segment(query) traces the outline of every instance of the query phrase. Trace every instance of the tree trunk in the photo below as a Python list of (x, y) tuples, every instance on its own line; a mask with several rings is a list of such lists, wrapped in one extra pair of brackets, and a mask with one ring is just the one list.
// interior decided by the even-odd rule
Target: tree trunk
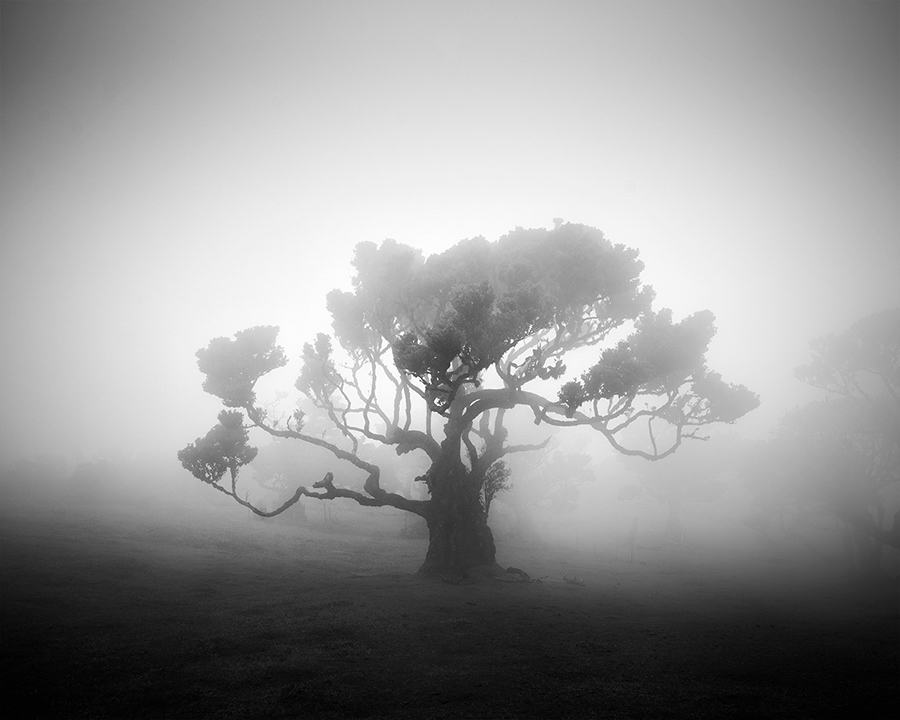
[(478, 490), (464, 465), (457, 459), (438, 461), (429, 472), (429, 483), (432, 496), (426, 518), (429, 531), (429, 546), (425, 560), (419, 572), (424, 574), (458, 578), (468, 575), (471, 570), (478, 569), (490, 573), (499, 569), (496, 563), (496, 550), (492, 532), (487, 523), (487, 516), (480, 499)]

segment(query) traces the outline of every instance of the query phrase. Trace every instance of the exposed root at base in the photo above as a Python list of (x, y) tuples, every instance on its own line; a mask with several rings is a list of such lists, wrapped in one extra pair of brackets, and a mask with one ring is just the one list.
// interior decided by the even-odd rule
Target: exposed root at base
[(463, 584), (473, 584), (489, 579), (505, 582), (535, 582), (540, 583), (542, 579), (532, 579), (525, 571), (514, 567), (503, 568), (498, 564), (494, 563), (489, 565), (475, 566), (462, 571), (455, 572), (441, 571), (426, 568), (420, 569), (419, 574), (425, 577), (437, 578), (446, 583), (458, 585)]

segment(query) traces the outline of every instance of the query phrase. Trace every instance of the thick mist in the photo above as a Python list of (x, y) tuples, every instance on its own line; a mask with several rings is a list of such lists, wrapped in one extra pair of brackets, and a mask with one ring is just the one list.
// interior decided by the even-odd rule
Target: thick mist
[[(0, 6), (0, 395), (0, 647), (3, 712), (38, 717), (585, 717), (882, 716), (896, 704), (900, 503), (898, 452), (900, 207), (900, 9), (893, 2), (378, 2), (61, 3), (40, 1)], [(652, 461), (628, 453), (655, 453), (645, 422), (612, 442), (598, 429), (554, 427), (521, 406), (503, 416), (510, 443), (534, 447), (504, 456), (485, 506), (501, 573), (486, 578), (417, 576), (430, 544), (425, 518), (396, 508), (306, 497), (266, 519), (302, 487), (364, 489), (368, 473), (323, 448), (247, 430), (256, 457), (216, 488), (188, 472), (176, 454), (215, 431), (222, 402), (204, 389), (197, 351), (250, 327), (276, 326), (288, 362), (255, 385), (261, 407), (284, 423), (302, 408), (310, 436), (346, 449), (350, 441), (295, 388), (305, 344), (334, 329), (325, 296), (335, 289), (354, 293), (355, 247), (392, 238), (431, 257), (471, 237), (493, 243), (517, 228), (557, 228), (568, 221), (600, 229), (611, 243), (635, 248), (656, 310), (671, 308), (674, 323), (709, 309), (716, 329), (705, 356), (709, 369), (759, 395), (759, 406), (734, 421), (700, 428), (668, 457)], [(381, 490), (415, 501), (429, 500), (427, 452), (365, 440), (357, 455), (380, 469)], [(579, 352), (544, 388), (550, 398), (632, 330), (630, 326)]]
[(791, 373), (808, 358), (808, 341), (898, 302), (894, 269), (898, 264), (897, 45), (892, 5), (844, 3), (736, 4), (726, 10), (685, 2), (672, 7), (643, 3), (450, 9), (311, 5), (258, 9), (252, 4), (10, 4), (3, 11), (0, 318), (6, 342), (0, 455), (6, 462), (57, 451), (78, 462), (121, 453), (162, 459), (210, 427), (217, 405), (200, 391), (194, 353), (211, 339), (259, 324), (278, 324), (290, 358), (330, 324), (323, 301), (328, 290), (349, 287), (354, 244), (391, 237), (433, 254), (471, 236), (498, 237), (516, 227), (548, 227), (555, 216), (601, 228), (612, 241), (637, 248), (660, 307), (672, 307), (677, 318), (710, 308), (718, 320), (710, 364), (761, 394), (762, 406), (737, 427), (747, 437), (763, 438), (785, 410), (814, 397)]

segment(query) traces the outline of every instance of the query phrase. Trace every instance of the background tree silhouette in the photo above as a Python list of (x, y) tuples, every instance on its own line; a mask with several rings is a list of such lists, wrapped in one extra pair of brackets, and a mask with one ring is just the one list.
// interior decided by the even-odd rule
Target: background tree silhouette
[(558, 517), (570, 516), (577, 509), (583, 486), (595, 480), (597, 474), (592, 466), (593, 457), (572, 447), (562, 450), (557, 436), (552, 436), (546, 449), (532, 453), (521, 454), (511, 459), (512, 481), (512, 492), (501, 495), (499, 500), (509, 507), (515, 517), (514, 533), (522, 540), (532, 543), (541, 543), (545, 538), (539, 523), (539, 515), (549, 512)]
[[(238, 332), (233, 339), (217, 338), (197, 353), (206, 391), (220, 398), (225, 406), (242, 410), (251, 424), (275, 437), (290, 438), (323, 448), (363, 475), (361, 488), (336, 483), (331, 472), (310, 488), (301, 485), (275, 514), (304, 496), (319, 499), (349, 498), (368, 506), (391, 506), (423, 516), (429, 529), (429, 547), (421, 572), (458, 575), (477, 567), (496, 569), (496, 549), (487, 518), (504, 456), (543, 447), (543, 442), (512, 444), (504, 423), (507, 413), (526, 410), (537, 426), (590, 427), (620, 452), (656, 460), (667, 456), (709, 423), (732, 422), (759, 404), (757, 396), (742, 386), (730, 385), (705, 366), (705, 352), (715, 332), (712, 313), (704, 310), (675, 323), (670, 310), (651, 311), (653, 291), (639, 282), (642, 265), (636, 250), (612, 244), (595, 228), (558, 222), (553, 230), (519, 228), (493, 243), (474, 237), (426, 260), (417, 250), (388, 239), (379, 246), (365, 241), (355, 248), (353, 291), (334, 290), (326, 296), (334, 336), (320, 334), (303, 348), (301, 372), (295, 386), (328, 416), (341, 435), (334, 440), (305, 432), (304, 412), (278, 420), (256, 402), (255, 387), (260, 378), (287, 363), (276, 341), (278, 327), (260, 326)], [(414, 499), (382, 488), (380, 467), (365, 456), (368, 442), (393, 446), (397, 454), (424, 453), (431, 466), (418, 478), (428, 489), (427, 499)], [(185, 468), (223, 492), (228, 492), (195, 456), (200, 448), (211, 454), (218, 445), (200, 441), (182, 451)], [(584, 362), (584, 349), (604, 344), (585, 371), (573, 377), (566, 362)], [(642, 426), (650, 450), (624, 445), (622, 433)], [(235, 478), (238, 462), (223, 457)]]
[(682, 511), (685, 505), (697, 502), (712, 503), (720, 499), (728, 487), (721, 476), (729, 470), (736, 449), (730, 437), (719, 436), (702, 445), (694, 444), (683, 448), (673, 455), (658, 463), (648, 463), (636, 458), (620, 457), (620, 464), (627, 477), (638, 481), (621, 486), (619, 493), (620, 499), (634, 499), (645, 493), (666, 508), (667, 514), (663, 536), (667, 541), (685, 542), (685, 530), (682, 520)]
[(885, 529), (885, 512), (889, 496), (900, 484), (900, 307), (882, 311), (858, 320), (843, 333), (817, 338), (810, 343), (813, 360), (795, 371), (798, 378), (829, 393), (828, 400), (814, 403), (785, 416), (778, 435), (804, 449), (803, 474), (808, 478), (807, 487), (814, 488), (830, 512), (847, 523), (849, 551), (855, 551), (857, 568), (868, 574), (877, 570), (882, 542), (900, 548), (900, 509), (895, 513), (891, 530)]
[[(739, 471), (756, 500), (758, 527), (765, 532), (773, 518), (779, 518), (782, 531), (800, 540), (803, 529), (815, 515), (827, 515), (839, 521), (843, 543), (851, 568), (865, 576), (879, 575), (883, 543), (900, 548), (900, 514), (896, 493), (900, 483), (900, 309), (882, 311), (857, 321), (844, 332), (811, 340), (812, 361), (794, 371), (798, 378), (829, 393), (826, 397), (786, 412), (769, 439), (746, 450)], [(888, 514), (893, 507), (894, 515), (888, 530)]]

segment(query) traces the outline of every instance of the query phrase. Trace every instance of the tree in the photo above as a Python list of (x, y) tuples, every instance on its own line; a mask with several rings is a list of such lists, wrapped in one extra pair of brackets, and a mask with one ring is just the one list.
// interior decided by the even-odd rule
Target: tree
[(512, 459), (511, 468), (515, 480), (512, 491), (501, 496), (501, 501), (511, 509), (516, 519), (515, 533), (522, 539), (538, 540), (540, 536), (535, 511), (548, 512), (558, 516), (569, 515), (576, 510), (583, 485), (595, 480), (595, 472), (591, 465), (593, 457), (574, 448), (561, 449), (556, 436), (551, 436), (548, 447), (535, 453), (521, 454)]
[[(269, 517), (279, 514), (297, 502), (302, 494), (296, 493), (272, 513), (259, 510), (248, 501), (240, 498), (236, 488), (238, 473), (241, 467), (250, 463), (257, 455), (258, 450), (248, 444), (249, 434), (243, 423), (243, 415), (238, 411), (223, 410), (218, 415), (218, 422), (203, 438), (199, 438), (178, 452), (178, 458), (184, 467), (200, 480), (232, 498), (241, 505), (249, 508), (259, 515)], [(219, 484), (227, 471), (230, 477), (230, 488)]]
[[(494, 540), (487, 519), (500, 461), (509, 454), (539, 448), (543, 443), (510, 444), (504, 422), (507, 412), (526, 410), (538, 426), (591, 427), (621, 452), (657, 459), (667, 456), (709, 423), (732, 422), (759, 404), (756, 395), (741, 386), (730, 385), (706, 368), (704, 354), (715, 332), (712, 314), (706, 310), (674, 323), (671, 310), (651, 311), (652, 290), (640, 284), (642, 265), (635, 250), (610, 243), (599, 230), (580, 225), (557, 223), (554, 229), (515, 230), (494, 243), (476, 237), (426, 259), (417, 250), (388, 239), (379, 246), (366, 241), (356, 246), (352, 291), (333, 290), (326, 298), (334, 336), (323, 334), (304, 346), (297, 388), (328, 416), (341, 435), (337, 442), (305, 432), (303, 412), (278, 420), (258, 405), (254, 389), (260, 378), (287, 363), (284, 352), (276, 343), (278, 327), (260, 326), (215, 339), (197, 353), (204, 388), (265, 433), (322, 447), (364, 476), (361, 489), (336, 484), (332, 472), (311, 487), (299, 486), (287, 505), (303, 496), (322, 500), (349, 498), (364, 506), (392, 506), (424, 517), (429, 530), (429, 546), (421, 572), (457, 576), (477, 567), (496, 568)], [(415, 452), (427, 456), (429, 467), (418, 479), (428, 490), (425, 500), (382, 489), (380, 467), (365, 456), (367, 442), (392, 446), (398, 455)], [(606, 341), (587, 371), (559, 385), (567, 371), (566, 360)], [(618, 441), (621, 431), (639, 424), (645, 426), (652, 451), (629, 448)], [(198, 477), (225, 492), (202, 466), (184, 464)], [(633, 331), (618, 343), (609, 343), (613, 332)]]
[(107, 460), (100, 459), (92, 461), (80, 463), (76, 466), (71, 477), (71, 482), (73, 487), (79, 495), (96, 500), (102, 495), (111, 493), (115, 486), (117, 475), (117, 468)]
[(851, 400), (871, 413), (880, 415), (884, 418), (900, 409), (900, 307), (879, 312), (855, 322), (848, 330), (839, 335), (830, 334), (810, 341), (813, 362), (796, 368), (795, 374), (801, 380), (835, 395)]
[(624, 486), (620, 491), (620, 500), (638, 497), (645, 492), (666, 508), (667, 516), (664, 534), (666, 541), (681, 542), (684, 536), (681, 513), (684, 504), (696, 501), (714, 502), (724, 494), (726, 487), (720, 476), (728, 470), (732, 442), (729, 438), (717, 437), (701, 447), (696, 445), (683, 448), (677, 453), (657, 463), (648, 463), (641, 459), (621, 458), (627, 472), (638, 480), (640, 487)]
[[(253, 478), (260, 489), (272, 498), (265, 503), (280, 505), (293, 495), (294, 488), (294, 480), (299, 468), (310, 472), (309, 453), (304, 452), (307, 446), (282, 438), (275, 438), (260, 449), (252, 465)], [(298, 501), (294, 506), (293, 514), (296, 522), (306, 522), (307, 518), (304, 504)], [(263, 503), (253, 503), (261, 507)]]
[(846, 522), (853, 537), (860, 570), (869, 571), (876, 567), (882, 541), (900, 548), (900, 511), (895, 514), (891, 531), (885, 530), (885, 503), (890, 490), (900, 484), (900, 312), (899, 308), (880, 312), (859, 320), (843, 333), (821, 337), (810, 342), (813, 361), (796, 369), (797, 378), (830, 393), (829, 400), (812, 403), (787, 415), (779, 428), (778, 438), (801, 449), (804, 456), (801, 473), (807, 479), (805, 485), (837, 517)]

